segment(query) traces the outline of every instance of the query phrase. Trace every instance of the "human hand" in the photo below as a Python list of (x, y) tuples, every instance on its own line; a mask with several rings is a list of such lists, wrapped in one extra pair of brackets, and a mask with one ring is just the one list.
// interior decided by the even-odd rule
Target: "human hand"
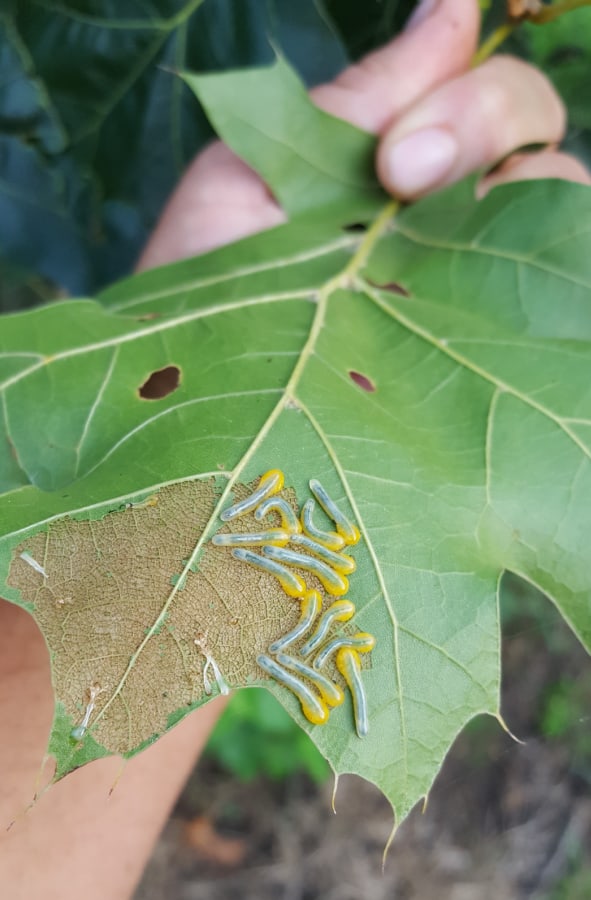
[[(406, 30), (392, 42), (344, 71), (336, 80), (311, 91), (314, 102), (323, 109), (379, 136), (376, 169), (386, 190), (404, 200), (411, 200), (478, 170), (487, 170), (502, 161), (482, 182), (482, 191), (505, 181), (551, 177), (591, 184), (590, 174), (576, 159), (555, 149), (565, 132), (564, 106), (545, 76), (534, 67), (508, 56), (496, 56), (471, 70), (479, 32), (479, 12), (476, 0), (423, 0), (409, 21)], [(201, 153), (189, 168), (170, 201), (140, 261), (139, 268), (144, 269), (203, 252), (281, 223), (286, 217), (258, 176), (226, 147), (217, 141)], [(547, 149), (534, 153), (515, 153), (519, 148), (532, 144), (547, 144)]]

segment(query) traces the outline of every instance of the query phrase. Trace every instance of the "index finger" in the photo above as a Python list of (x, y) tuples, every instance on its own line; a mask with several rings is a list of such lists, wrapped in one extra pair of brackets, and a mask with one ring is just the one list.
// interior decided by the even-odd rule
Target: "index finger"
[(347, 68), (332, 83), (315, 88), (311, 93), (314, 102), (324, 110), (372, 133), (381, 133), (390, 123), (421, 98), (439, 86), (468, 69), (477, 46), (480, 22), (477, 0), (423, 0), (407, 27), (399, 36), (384, 47), (367, 55), (358, 63)]

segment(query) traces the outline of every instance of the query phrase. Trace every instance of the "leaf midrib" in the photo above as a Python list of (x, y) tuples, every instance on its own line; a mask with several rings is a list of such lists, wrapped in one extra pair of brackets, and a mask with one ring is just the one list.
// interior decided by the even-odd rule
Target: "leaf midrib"
[(395, 613), (389, 591), (378, 559), (353, 492), (350, 487), (347, 476), (328, 437), (308, 407), (298, 400), (299, 405), (324, 445), (335, 469), (340, 478), (359, 527), (364, 538), (376, 575), (382, 596), (392, 623), (393, 633), (396, 682), (396, 694), (400, 717), (400, 725), (402, 752), (404, 763), (404, 784), (403, 803), (407, 803), (409, 773), (408, 758), (408, 738), (400, 662), (399, 639), (400, 624)]
[[(384, 208), (362, 239), (356, 252), (343, 270), (327, 282), (318, 292), (316, 311), (310, 330), (309, 336), (280, 398), (233, 472), (227, 473), (228, 481), (177, 581), (170, 593), (154, 623), (146, 633), (141, 643), (132, 656), (126, 669), (108, 701), (101, 709), (93, 723), (93, 728), (102, 719), (109, 708), (122, 691), (129, 675), (137, 662), (143, 649), (158, 631), (181, 586), (197, 562), (203, 547), (214, 528), (220, 513), (225, 506), (232, 488), (255, 454), (289, 401), (300, 404), (295, 395), (297, 385), (313, 352), (324, 322), (327, 304), (332, 293), (347, 284), (351, 283), (365, 263), (377, 240), (389, 226), (392, 214), (396, 208), (396, 203), (390, 202)], [(404, 755), (407, 759), (407, 741), (403, 740)]]

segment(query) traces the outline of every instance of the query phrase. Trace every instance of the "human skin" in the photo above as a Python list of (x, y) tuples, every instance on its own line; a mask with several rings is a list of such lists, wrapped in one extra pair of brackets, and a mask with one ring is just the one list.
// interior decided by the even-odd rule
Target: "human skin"
[[(77, 771), (45, 793), (29, 813), (20, 815), (32, 797), (54, 712), (47, 649), (31, 617), (12, 604), (0, 603), (0, 717), (2, 736), (0, 751), (0, 829), (17, 817), (12, 828), (0, 837), (0, 894), (12, 900), (123, 900), (132, 894), (160, 830), (224, 704), (218, 699), (190, 715), (155, 745), (124, 766), (118, 758), (102, 759)], [(479, 22), (476, 0), (428, 0), (407, 30), (394, 42), (345, 71), (335, 82), (312, 91), (316, 104), (380, 136), (376, 167), (386, 189), (408, 201), (476, 170), (488, 170), (502, 158), (505, 162), (483, 181), (482, 190), (502, 181), (534, 177), (555, 177), (590, 183), (589, 174), (576, 160), (554, 149), (564, 132), (564, 109), (542, 73), (510, 57), (495, 57), (476, 69), (469, 69), (477, 41)], [(138, 265), (143, 269), (196, 254), (282, 222), (285, 217), (257, 176), (222, 145), (216, 142), (195, 159), (173, 195)], [(542, 153), (511, 155), (519, 147), (536, 143), (548, 146)]]

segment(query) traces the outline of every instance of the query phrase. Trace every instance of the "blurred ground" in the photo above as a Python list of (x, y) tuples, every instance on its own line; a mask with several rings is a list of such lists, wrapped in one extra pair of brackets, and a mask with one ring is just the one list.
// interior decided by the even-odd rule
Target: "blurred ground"
[(373, 787), (350, 775), (340, 780), (336, 817), (331, 810), (332, 784), (318, 786), (302, 775), (278, 783), (262, 778), (243, 785), (210, 760), (203, 760), (194, 772), (159, 843), (134, 900), (352, 900), (585, 900), (591, 896), (591, 757), (589, 738), (591, 683), (589, 659), (547, 603), (543, 621), (527, 616), (513, 617), (505, 635), (503, 713), (512, 730), (527, 743), (515, 744), (492, 719), (478, 719), (457, 739), (434, 786), (426, 812), (416, 808), (398, 832), (382, 875), (381, 856), (393, 822), (388, 804)]

